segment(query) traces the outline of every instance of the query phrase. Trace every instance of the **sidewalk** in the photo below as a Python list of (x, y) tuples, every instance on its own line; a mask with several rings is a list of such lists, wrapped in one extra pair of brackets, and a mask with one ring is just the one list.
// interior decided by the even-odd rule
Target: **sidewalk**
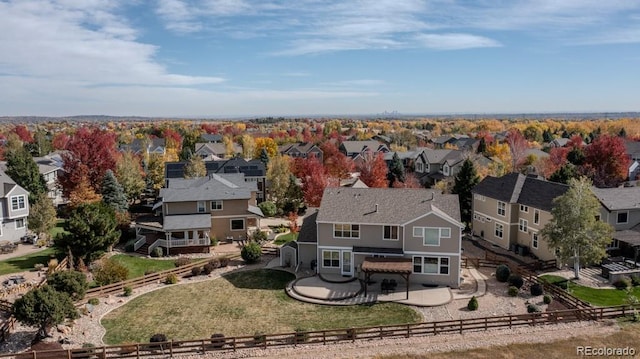
[(0, 261), (6, 260), (11, 258), (18, 257), (38, 252), (43, 251), (49, 247), (40, 247), (30, 244), (19, 244), (17, 248), (14, 252), (5, 254), (0, 254)]

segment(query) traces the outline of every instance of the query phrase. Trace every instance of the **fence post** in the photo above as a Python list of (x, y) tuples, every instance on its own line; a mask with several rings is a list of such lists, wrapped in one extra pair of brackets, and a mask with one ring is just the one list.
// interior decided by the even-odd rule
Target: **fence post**
[(140, 358), (140, 349), (139, 344), (136, 344), (136, 358), (140, 359), (138, 358)]
[(488, 330), (488, 319), (486, 316), (484, 321), (485, 323), (485, 331)]
[(436, 323), (434, 320), (433, 325), (433, 332), (434, 336), (437, 335)]
[(169, 343), (169, 351), (170, 357), (173, 357), (173, 339), (171, 339)]
[(536, 324), (536, 313), (532, 313), (532, 325), (535, 326)]
[(407, 324), (407, 333), (406, 337), (408, 338), (411, 337), (411, 328), (410, 324)]
[(233, 337), (233, 351), (235, 352), (237, 347), (236, 338), (237, 337)]
[(204, 340), (202, 340), (202, 347), (203, 353), (206, 353), (207, 349), (206, 351), (206, 345)]
[(71, 349), (67, 349), (67, 358), (70, 359), (72, 358)]
[(326, 331), (323, 331), (323, 345), (326, 345)]

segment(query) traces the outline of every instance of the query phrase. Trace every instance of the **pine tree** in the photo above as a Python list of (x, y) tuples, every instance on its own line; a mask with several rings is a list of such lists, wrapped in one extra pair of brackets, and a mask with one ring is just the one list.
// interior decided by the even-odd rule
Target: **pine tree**
[(207, 172), (205, 164), (203, 160), (200, 156), (196, 155), (191, 157), (191, 158), (187, 163), (184, 168), (184, 178), (190, 178), (203, 177), (207, 175)]
[(128, 202), (122, 186), (118, 182), (115, 176), (111, 170), (107, 170), (104, 177), (102, 185), (102, 192), (103, 202), (113, 208), (117, 212), (123, 212), (127, 210), (128, 206)]
[(395, 152), (389, 167), (389, 171), (387, 175), (389, 182), (389, 187), (393, 187), (395, 182), (400, 182), (404, 183), (406, 178), (404, 165), (403, 164), (396, 152)]
[(7, 165), (6, 174), (19, 185), (29, 191), (29, 202), (33, 204), (35, 200), (40, 194), (48, 192), (46, 183), (43, 176), (40, 173), (37, 165), (28, 151), (23, 146), (7, 153)]
[(452, 193), (458, 194), (460, 206), (461, 216), (463, 223), (471, 223), (472, 205), (472, 189), (477, 185), (480, 180), (474, 165), (472, 161), (467, 158), (463, 163), (458, 173), (455, 177)]
[(37, 339), (41, 339), (46, 337), (50, 329), (55, 325), (63, 323), (67, 318), (74, 319), (78, 317), (77, 310), (68, 294), (57, 291), (48, 285), (31, 290), (13, 303), (12, 309), (12, 313), (19, 322), (29, 325), (38, 327), (38, 334)]
[(265, 167), (267, 167), (269, 162), (269, 156), (267, 151), (266, 148), (262, 148), (260, 154), (260, 158), (259, 156), (260, 161), (264, 163)]

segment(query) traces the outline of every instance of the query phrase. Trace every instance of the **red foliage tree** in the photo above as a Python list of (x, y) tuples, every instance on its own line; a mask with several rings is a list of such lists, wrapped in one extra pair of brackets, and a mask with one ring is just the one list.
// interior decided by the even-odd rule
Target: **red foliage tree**
[(570, 149), (566, 147), (556, 147), (551, 149), (549, 153), (549, 157), (542, 160), (542, 165), (540, 169), (542, 173), (541, 174), (546, 178), (548, 178), (555, 172), (563, 166), (567, 164), (567, 156)]
[(320, 147), (323, 152), (323, 155), (325, 171), (329, 176), (341, 179), (347, 178), (350, 176), (350, 172), (354, 171), (355, 166), (352, 159), (341, 153), (336, 145), (331, 141), (325, 141)]
[(25, 125), (17, 125), (13, 130), (13, 132), (17, 134), (21, 141), (25, 143), (32, 143), (34, 140), (32, 133), (29, 130)]
[(415, 175), (414, 173), (406, 173), (405, 177), (405, 181), (404, 183), (400, 181), (394, 181), (392, 187), (395, 188), (422, 188), (419, 181)]
[(595, 186), (600, 187), (616, 187), (626, 180), (628, 173), (628, 169), (630, 162), (629, 156), (627, 156), (623, 138), (615, 136), (601, 135), (594, 140), (590, 145), (585, 148), (585, 168), (583, 172), (589, 174)]
[(52, 142), (52, 147), (56, 150), (64, 150), (66, 147), (70, 139), (70, 136), (65, 133), (61, 132), (57, 132), (53, 137)]
[(174, 149), (179, 152), (182, 148), (182, 136), (176, 131), (172, 129), (168, 128), (163, 131), (163, 137), (165, 140), (165, 145), (167, 149)]
[(297, 220), (298, 220), (298, 215), (297, 213), (292, 211), (293, 212), (289, 212), (288, 217), (290, 230), (293, 234), (297, 234), (299, 232), (299, 228)]
[(217, 134), (219, 131), (219, 126), (215, 124), (211, 124), (207, 123), (206, 124), (202, 124), (201, 127), (202, 130), (209, 134)]
[(388, 188), (388, 183), (387, 178), (388, 168), (384, 160), (383, 154), (380, 152), (374, 153), (368, 150), (364, 155), (364, 160), (357, 168), (360, 173), (360, 178), (368, 187), (375, 188)]
[(301, 168), (300, 170), (301, 174), (300, 178), (302, 183), (302, 187), (304, 199), (308, 206), (313, 207), (318, 207), (320, 204), (324, 190), (327, 186), (328, 182), (323, 166), (317, 158), (311, 157), (300, 162)]
[(65, 197), (69, 199), (69, 196), (75, 189), (77, 185), (86, 179), (90, 187), (97, 193), (101, 193), (101, 185), (105, 174), (108, 169), (114, 171), (119, 154), (116, 148), (116, 135), (112, 132), (103, 131), (97, 128), (90, 129), (86, 127), (82, 127), (71, 137), (66, 147), (67, 151), (63, 152), (61, 156), (63, 161), (63, 172), (59, 179)]
[(506, 141), (509, 146), (512, 162), (512, 171), (517, 171), (518, 167), (525, 161), (526, 157), (526, 152), (529, 147), (529, 143), (526, 139), (518, 129), (512, 128), (507, 133), (506, 137)]

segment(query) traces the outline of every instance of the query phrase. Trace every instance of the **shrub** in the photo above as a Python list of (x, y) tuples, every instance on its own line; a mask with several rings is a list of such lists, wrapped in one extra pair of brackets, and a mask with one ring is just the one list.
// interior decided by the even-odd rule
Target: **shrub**
[(62, 272), (57, 272), (47, 277), (47, 283), (57, 291), (66, 293), (75, 301), (82, 299), (84, 296), (88, 287), (85, 274), (77, 271), (60, 271)]
[(191, 272), (192, 276), (197, 276), (201, 274), (202, 270), (203, 269), (199, 266), (198, 266), (191, 268)]
[(271, 217), (275, 216), (277, 212), (277, 208), (275, 204), (273, 202), (269, 201), (265, 201), (261, 203), (258, 206), (266, 217)]
[(210, 239), (210, 244), (213, 246), (217, 246), (219, 244), (219, 240), (216, 236), (212, 236)]
[(543, 296), (543, 303), (548, 305), (549, 304), (553, 301), (551, 300), (553, 300), (551, 295), (546, 294), (546, 295)]
[(354, 328), (349, 328), (348, 330), (347, 328), (346, 335), (347, 339), (349, 339), (354, 340), (356, 337), (356, 329)]
[(202, 271), (204, 275), (209, 275), (214, 269), (214, 268), (211, 264), (207, 264), (203, 266), (203, 270)]
[(496, 269), (496, 279), (500, 282), (507, 282), (508, 279), (511, 273), (511, 271), (509, 267), (503, 264), (500, 264)]
[(543, 290), (543, 286), (538, 283), (534, 283), (536, 284), (531, 285), (530, 289), (531, 295), (536, 296), (542, 295), (544, 291)]
[(471, 311), (474, 311), (478, 309), (478, 301), (476, 297), (474, 296), (472, 296), (467, 305), (467, 309)]
[(223, 348), (226, 343), (225, 336), (224, 334), (220, 333), (215, 333), (211, 335), (211, 341), (212, 347), (216, 349), (220, 349)]
[(635, 275), (631, 275), (631, 281), (633, 286), (640, 286), (640, 276), (633, 274)]
[(524, 283), (524, 282), (523, 278), (519, 275), (515, 274), (511, 274), (508, 279), (509, 284), (518, 288), (518, 289), (522, 287)]
[(569, 280), (564, 280), (566, 281), (561, 281), (553, 284), (562, 289), (567, 290), (568, 286)]
[(165, 284), (175, 284), (178, 282), (178, 278), (176, 274), (175, 273), (171, 273), (167, 275), (165, 279)]
[(252, 237), (254, 241), (255, 241), (259, 243), (265, 242), (267, 239), (267, 233), (259, 230), (255, 232)]
[(97, 298), (92, 298), (88, 300), (88, 303), (94, 306), (99, 304), (99, 299)]
[(163, 249), (160, 247), (155, 247), (151, 253), (151, 257), (163, 257), (164, 253), (163, 254)]
[(210, 265), (215, 269), (221, 267), (221, 261), (219, 259), (215, 258), (213, 259), (212, 259), (207, 263)]
[(102, 286), (126, 280), (128, 276), (129, 272), (127, 268), (119, 263), (112, 259), (103, 260), (94, 268), (93, 273), (94, 281), (100, 286)]
[(514, 286), (510, 286), (508, 289), (508, 295), (514, 297), (518, 295), (519, 291), (519, 289), (518, 288)]
[(123, 289), (123, 295), (126, 297), (128, 297), (132, 295), (132, 288), (129, 286), (125, 286)]
[(130, 240), (126, 243), (124, 247), (125, 251), (130, 253), (135, 251), (135, 244), (136, 240), (134, 239), (135, 240)]
[(628, 288), (631, 286), (632, 282), (628, 277), (623, 277), (613, 283), (613, 286), (620, 290), (623, 290)]
[(228, 257), (222, 257), (219, 259), (220, 265), (220, 267), (227, 267), (230, 261)]
[[(149, 342), (152, 343), (154, 343), (167, 342), (168, 340), (167, 336), (164, 334), (155, 334), (150, 338)], [(154, 349), (161, 348), (163, 347), (160, 345), (158, 346), (149, 346), (150, 349)]]
[(537, 305), (533, 304), (528, 304), (527, 307), (527, 312), (530, 313), (535, 313), (540, 312), (540, 308)]
[(266, 342), (266, 335), (262, 332), (255, 332), (253, 337), (254, 341), (255, 344), (258, 345), (262, 344)]
[(295, 331), (295, 342), (298, 343), (303, 343), (308, 341), (309, 339), (309, 335), (305, 329), (303, 328), (296, 328)]
[(241, 256), (244, 261), (249, 264), (257, 263), (262, 255), (261, 248), (256, 242), (250, 242), (244, 246), (241, 251)]
[(190, 264), (191, 260), (187, 257), (181, 257), (177, 259), (176, 259), (174, 263), (176, 267), (179, 267), (184, 266)]

